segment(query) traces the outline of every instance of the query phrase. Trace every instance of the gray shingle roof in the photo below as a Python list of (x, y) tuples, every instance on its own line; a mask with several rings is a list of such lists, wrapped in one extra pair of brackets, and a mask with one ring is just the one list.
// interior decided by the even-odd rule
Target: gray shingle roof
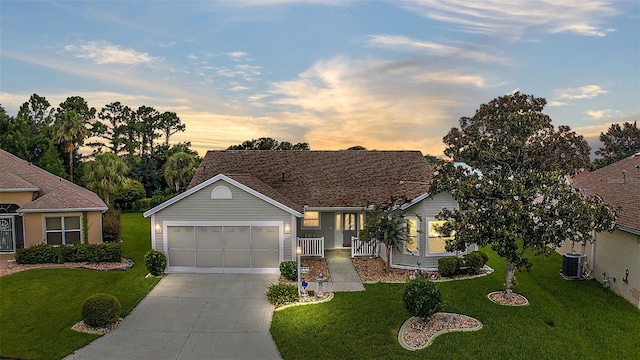
[(352, 150), (332, 151), (208, 151), (189, 186), (192, 188), (220, 173), (229, 176), (245, 185), (297, 210), (302, 210), (303, 206), (316, 207), (359, 207), (387, 202), (391, 196), (402, 196), (412, 199), (429, 191), (429, 186), (432, 178), (430, 166), (419, 151), (358, 151)]
[[(635, 155), (599, 169), (591, 172), (584, 172), (575, 177), (573, 181), (574, 186), (580, 189), (585, 189), (588, 195), (592, 195), (596, 194), (603, 198), (606, 202), (617, 208), (618, 212), (617, 224), (623, 226), (640, 231), (640, 154)], [(626, 171), (626, 184), (624, 180), (623, 171)]]
[(18, 211), (61, 210), (89, 210), (102, 211), (107, 209), (106, 205), (98, 195), (93, 192), (50, 173), (28, 162), (0, 149), (0, 188), (0, 192), (15, 192), (32, 191), (36, 192), (33, 201), (21, 207)]

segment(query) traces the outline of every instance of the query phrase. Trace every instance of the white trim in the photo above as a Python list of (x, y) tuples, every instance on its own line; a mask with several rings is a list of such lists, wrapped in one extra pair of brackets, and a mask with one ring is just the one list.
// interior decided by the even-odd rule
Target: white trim
[(24, 192), (35, 192), (41, 190), (38, 188), (10, 188), (6, 189), (0, 189), (0, 193), (5, 193)]
[(367, 208), (363, 207), (319, 207), (305, 206), (304, 209), (305, 211), (309, 211), (330, 212), (352, 212), (356, 211), (356, 212), (365, 210)]
[(164, 220), (162, 224), (163, 232), (162, 236), (163, 240), (163, 250), (167, 257), (169, 263), (168, 233), (167, 228), (171, 226), (250, 226), (277, 226), (279, 230), (278, 251), (278, 267), (272, 268), (227, 268), (195, 267), (167, 266), (167, 272), (212, 273), (275, 273), (279, 272), (279, 263), (283, 262), (284, 242), (284, 221), (168, 221)]
[(401, 210), (405, 210), (414, 205), (425, 199), (430, 196), (430, 193), (428, 192), (418, 196), (410, 201), (401, 205), (400, 208)]
[(264, 201), (298, 217), (302, 217), (302, 213), (299, 212), (265, 195), (244, 185), (241, 183), (230, 178), (223, 174), (219, 174), (182, 193), (143, 213), (143, 217), (148, 217), (169, 206), (206, 187), (220, 180), (224, 181), (250, 194), (255, 196)]
[(47, 209), (19, 209), (15, 212), (20, 213), (52, 213), (73, 212), (94, 212), (99, 211), (104, 212), (109, 209), (106, 207), (101, 207), (99, 208), (69, 208)]
[(156, 250), (157, 250), (155, 246), (156, 240), (156, 233), (155, 229), (156, 223), (155, 219), (156, 217), (154, 213), (151, 217), (151, 249)]

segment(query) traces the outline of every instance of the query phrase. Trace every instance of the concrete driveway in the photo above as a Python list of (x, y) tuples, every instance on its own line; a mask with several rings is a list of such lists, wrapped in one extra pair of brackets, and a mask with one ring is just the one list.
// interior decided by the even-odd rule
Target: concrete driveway
[(280, 355), (269, 332), (273, 308), (266, 300), (265, 294), (267, 285), (277, 281), (277, 275), (221, 274), (170, 274), (163, 278), (160, 282), (123, 321), (118, 328), (72, 354), (64, 359), (154, 359), (281, 359)]

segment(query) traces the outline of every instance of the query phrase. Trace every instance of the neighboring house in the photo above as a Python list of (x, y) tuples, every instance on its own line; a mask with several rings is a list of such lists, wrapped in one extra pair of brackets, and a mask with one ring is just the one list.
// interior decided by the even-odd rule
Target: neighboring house
[(392, 265), (398, 267), (416, 267), (417, 261), (424, 267), (436, 267), (438, 258), (445, 255), (444, 244), (446, 240), (433, 230), (437, 222), (434, 217), (443, 207), (456, 208), (457, 204), (448, 193), (429, 196), (429, 188), (432, 176), (430, 167), (419, 151), (370, 151), (346, 150), (342, 151), (209, 151), (201, 163), (187, 191), (144, 213), (145, 218), (151, 216), (152, 247), (167, 254), (169, 272), (277, 272), (280, 261), (296, 259), (296, 248), (300, 245), (303, 255), (324, 256), (324, 249), (351, 249), (353, 255), (373, 254), (373, 249), (361, 244), (357, 238), (362, 228), (368, 205), (387, 203), (392, 196), (402, 196), (410, 200), (402, 206), (407, 212), (411, 237), (416, 243), (392, 254)]
[[(0, 261), (4, 263), (13, 259), (16, 249), (44, 243), (55, 245), (75, 243), (79, 242), (98, 243), (102, 242), (102, 212), (106, 211), (107, 207), (97, 194), (50, 173), (5, 151), (0, 149)], [(82, 229), (85, 215), (87, 230)]]
[(595, 234), (595, 243), (584, 246), (577, 245), (572, 249), (571, 243), (566, 243), (558, 252), (576, 252), (586, 256), (592, 276), (604, 284), (606, 274), (611, 289), (640, 308), (640, 153), (591, 172), (583, 172), (574, 178), (573, 183), (575, 187), (584, 191), (589, 195), (598, 195), (617, 209), (616, 229), (611, 233), (607, 232)]

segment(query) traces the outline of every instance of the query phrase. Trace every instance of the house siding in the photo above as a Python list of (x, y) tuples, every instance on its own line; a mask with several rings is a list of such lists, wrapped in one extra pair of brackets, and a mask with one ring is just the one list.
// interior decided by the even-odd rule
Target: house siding
[[(154, 249), (164, 252), (164, 241), (162, 231), (164, 221), (274, 221), (291, 222), (291, 214), (239, 188), (224, 181), (220, 180), (205, 187), (154, 214), (155, 224), (152, 224), (152, 231), (155, 231), (154, 238)], [(232, 193), (232, 199), (211, 199), (212, 190), (221, 185), (226, 186)], [(292, 248), (292, 235), (286, 234), (284, 238), (283, 260), (291, 260)], [(157, 224), (161, 230), (155, 229)]]
[(33, 201), (34, 192), (0, 192), (0, 203), (5, 204), (15, 204), (21, 207)]
[(302, 219), (297, 219), (298, 236), (300, 237), (315, 238), (324, 237), (324, 245), (325, 249), (335, 249), (335, 228), (335, 212), (320, 212), (320, 229), (316, 229), (302, 228)]
[[(603, 272), (607, 274), (611, 280), (615, 277), (617, 281), (610, 281), (611, 290), (629, 301), (636, 306), (640, 308), (640, 299), (634, 297), (633, 289), (640, 290), (640, 256), (640, 236), (620, 230), (616, 230), (611, 233), (606, 232), (602, 233), (596, 233), (595, 244), (587, 244), (584, 246), (577, 244), (572, 248), (571, 242), (565, 242), (562, 247), (557, 249), (557, 252), (562, 253), (573, 252), (582, 254), (587, 256), (587, 260), (593, 268), (591, 275), (599, 282), (603, 284), (604, 278)], [(629, 272), (628, 283), (622, 281), (628, 268)]]
[(430, 220), (435, 220), (435, 216), (444, 208), (453, 209), (458, 209), (458, 204), (449, 193), (440, 193), (429, 197), (410, 207), (405, 211), (406, 216), (417, 216), (419, 220), (419, 231), (418, 235), (419, 243), (419, 255), (405, 254), (395, 249), (392, 253), (392, 266), (417, 267), (417, 261), (421, 262), (420, 268), (437, 268), (438, 259), (445, 256), (451, 256), (455, 254), (451, 253), (427, 254), (427, 222)]

